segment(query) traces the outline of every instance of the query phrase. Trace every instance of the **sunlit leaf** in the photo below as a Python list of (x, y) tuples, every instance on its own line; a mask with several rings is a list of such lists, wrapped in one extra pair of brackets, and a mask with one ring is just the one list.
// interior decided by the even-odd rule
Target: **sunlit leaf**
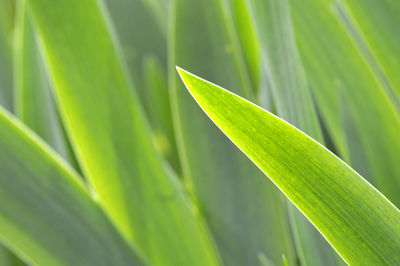
[(367, 265), (398, 264), (400, 260), (399, 250), (400, 246), (400, 211), (378, 191), (341, 160), (317, 142), (294, 127), (263, 109), (224, 89), (182, 70), (178, 69), (183, 81), (194, 98), (208, 116), (226, 135), (238, 148), (242, 150), (307, 217), (324, 236), (343, 258), (348, 263), (352, 265)]
[(166, 169), (152, 142), (149, 128), (137, 95), (129, 81), (120, 56), (117, 41), (112, 38), (111, 29), (100, 1), (93, 0), (83, 1), (74, 1), (64, 0), (55, 2), (47, 0), (28, 0), (29, 4), (40, 35), (57, 98), (72, 143), (78, 156), (83, 173), (90, 183), (101, 205), (126, 238), (138, 246), (151, 263), (158, 265), (215, 265), (217, 261), (208, 232), (196, 214), (180, 186)]

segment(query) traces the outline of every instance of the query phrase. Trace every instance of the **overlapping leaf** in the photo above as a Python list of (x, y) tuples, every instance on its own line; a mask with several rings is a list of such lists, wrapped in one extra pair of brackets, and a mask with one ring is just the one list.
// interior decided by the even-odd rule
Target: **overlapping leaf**
[[(187, 187), (197, 199), (202, 212), (210, 227), (224, 263), (228, 265), (259, 265), (263, 257), (277, 264), (282, 263), (282, 253), (293, 263), (295, 259), (294, 248), (290, 234), (284, 198), (272, 190), (271, 184), (265, 184), (262, 175), (223, 137), (201, 113), (180, 82), (174, 71), (171, 75), (171, 96), (179, 148)], [(190, 68), (203, 75), (235, 89), (240, 94), (249, 97), (253, 92), (238, 38), (233, 27), (232, 15), (226, 2), (210, 0), (201, 1), (193, 0), (176, 0), (173, 12), (173, 22), (171, 26), (170, 54), (171, 62)]]
[(193, 97), (210, 118), (271, 180), (308, 218), (325, 237), (343, 258), (348, 263), (354, 265), (369, 265), (398, 264), (400, 260), (399, 250), (400, 246), (400, 211), (380, 193), (346, 164), (314, 140), (284, 121), (253, 104), (215, 85), (193, 75), (179, 68), (179, 73)]
[[(291, 23), (289, 5), (287, 0), (269, 0), (265, 1), (248, 1), (257, 29), (257, 33), (260, 38), (266, 65), (266, 74), (270, 81), (270, 87), (276, 107), (277, 114), (312, 136), (319, 141), (323, 141), (321, 132), (316, 112), (314, 107), (308, 82), (298, 54)], [(298, 252), (301, 263), (305, 265), (327, 265), (335, 262), (334, 258), (328, 244), (304, 217), (304, 216), (290, 204), (289, 211)]]
[(69, 167), (62, 159), (36, 136), (2, 108), (0, 108), (0, 215), (0, 239), (20, 256), (29, 263), (39, 265), (143, 265), (142, 260), (137, 257), (130, 246), (121, 236), (89, 193), (74, 170)]
[(83, 1), (69, 1), (29, 0), (28, 2), (39, 31), (62, 115), (67, 127), (68, 132), (79, 159), (83, 172), (89, 181), (101, 205), (128, 240), (137, 244), (151, 263), (169, 265), (214, 265), (217, 259), (205, 228), (192, 209), (191, 205), (172, 176), (167, 172), (152, 142), (148, 125), (144, 118), (142, 109), (121, 62), (117, 42), (113, 39), (100, 2), (95, 0)]

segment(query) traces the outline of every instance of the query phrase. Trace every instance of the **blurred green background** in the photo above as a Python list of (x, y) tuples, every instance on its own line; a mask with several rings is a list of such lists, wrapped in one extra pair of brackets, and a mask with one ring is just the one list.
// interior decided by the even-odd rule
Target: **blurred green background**
[[(4, 149), (0, 154), (0, 174), (5, 197), (0, 195), (0, 216), (7, 217), (0, 221), (0, 238), (6, 246), (0, 252), (0, 265), (38, 264), (43, 265), (121, 265), (130, 260), (92, 260), (102, 253), (88, 244), (78, 245), (75, 251), (65, 251), (75, 243), (84, 243), (78, 238), (66, 241), (64, 235), (78, 235), (92, 227), (90, 222), (101, 220), (95, 230), (102, 236), (103, 228), (124, 245), (128, 241), (144, 261), (156, 265), (338, 265), (345, 263), (315, 228), (255, 166), (213, 124), (202, 112), (185, 88), (174, 68), (178, 66), (232, 91), (276, 114), (323, 144), (368, 180), (396, 205), (400, 205), (400, 104), (400, 2), (395, 0), (55, 0), (0, 0), (0, 104), (27, 126), (20, 141), (8, 127), (9, 122), (0, 123), (1, 147), (9, 145), (15, 154)], [(24, 194), (25, 180), (36, 172), (34, 182), (40, 195), (58, 195), (56, 188), (39, 176), (73, 176), (86, 192), (60, 192), (60, 200), (49, 197), (37, 198), (30, 190)], [(45, 162), (39, 155), (48, 153), (45, 141), (60, 156)], [(116, 247), (104, 232), (104, 239), (93, 238), (93, 243), (111, 242), (104, 249), (110, 251)], [(41, 138), (29, 137), (39, 144), (22, 146), (31, 130)], [(86, 207), (75, 210), (70, 197)], [(51, 205), (56, 210), (72, 208), (68, 214), (52, 212)], [(65, 170), (50, 170), (52, 164)], [(53, 231), (52, 225), (66, 223)], [(45, 219), (50, 225), (39, 226)]]

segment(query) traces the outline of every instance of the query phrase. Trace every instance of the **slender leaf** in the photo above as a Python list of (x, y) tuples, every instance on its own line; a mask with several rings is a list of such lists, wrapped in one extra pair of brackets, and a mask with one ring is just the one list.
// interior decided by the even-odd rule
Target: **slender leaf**
[[(256, 26), (266, 60), (266, 75), (270, 77), (270, 86), (277, 110), (277, 114), (294, 125), (319, 141), (323, 141), (322, 135), (316, 113), (314, 107), (309, 86), (304, 70), (300, 61), (294, 37), (290, 15), (289, 5), (287, 0), (277, 0), (257, 1), (251, 0), (248, 1)], [(320, 234), (294, 206), (289, 204), (289, 210), (298, 253), (302, 265), (327, 265), (330, 263), (334, 264), (335, 261), (329, 246)]]
[(348, 263), (352, 265), (383, 265), (390, 264), (395, 265), (400, 263), (400, 226), (398, 222), (400, 218), (400, 211), (378, 191), (336, 156), (310, 137), (284, 121), (259, 107), (230, 92), (191, 74), (181, 69), (178, 69), (183, 81), (194, 98), (209, 117), (226, 135), (240, 149), (247, 155), (308, 218), (325, 237), (343, 258)]
[[(178, 79), (176, 73), (172, 71), (170, 78), (171, 99), (179, 149), (186, 185), (198, 202), (202, 212), (211, 230), (225, 265), (261, 265), (260, 257), (264, 257), (276, 264), (282, 263), (282, 253), (286, 256), (291, 263), (295, 263), (294, 247), (292, 243), (284, 198), (275, 191), (270, 184), (265, 184), (262, 176), (253, 165), (224, 138), (200, 112)], [(170, 54), (171, 64), (176, 63), (192, 69), (227, 86), (237, 88), (237, 92), (248, 97), (253, 93), (249, 79), (244, 77), (246, 68), (242, 60), (238, 58), (242, 56), (237, 37), (232, 29), (233, 23), (228, 5), (222, 1), (208, 0), (201, 1), (193, 0), (176, 0), (173, 10), (170, 38)]]
[(168, 15), (169, 15), (168, 8), (169, 10), (171, 0), (141, 0), (148, 8), (153, 14), (153, 15), (158, 23), (161, 30), (164, 35), (166, 35), (168, 31), (168, 20), (169, 22)]
[(127, 239), (136, 243), (154, 265), (215, 265), (217, 261), (208, 233), (202, 222), (195, 213), (175, 179), (168, 173), (151, 140), (149, 127), (144, 118), (143, 112), (120, 60), (117, 42), (110, 33), (112, 29), (107, 23), (101, 2), (95, 0), (75, 1), (64, 0), (55, 2), (47, 0), (28, 0), (42, 40), (47, 62), (54, 84), (55, 91), (68, 132), (81, 164), (83, 172), (91, 184), (99, 202)]
[(356, 27), (361, 30), (361, 37), (363, 41), (366, 41), (368, 48), (368, 52), (372, 53), (374, 60), (377, 60), (378, 66), (384, 73), (385, 79), (387, 79), (389, 83), (389, 89), (394, 91), (393, 100), (398, 103), (400, 100), (400, 76), (399, 78), (400, 61), (397, 59), (400, 52), (400, 38), (398, 32), (400, 24), (400, 19), (398, 15), (400, 11), (400, 2), (395, 0), (379, 1), (381, 0), (367, 0), (363, 1), (345, 0), (344, 2), (347, 4), (355, 21)]
[(59, 119), (58, 111), (56, 108), (48, 79), (41, 54), (40, 53), (37, 41), (36, 34), (32, 25), (31, 17), (25, 4), (25, 1), (19, 1), (17, 24), (15, 32), (16, 38), (14, 50), (15, 58), (15, 113), (22, 121), (66, 159), (70, 159), (70, 161), (76, 165), (75, 161), (67, 143), (65, 134)]
[(13, 110), (13, 86), (12, 71), (13, 67), (12, 60), (12, 29), (13, 11), (11, 1), (7, 0), (2, 0), (0, 3), (0, 68), (0, 104), (6, 108), (11, 111)]
[(228, 0), (229, 5), (232, 19), (233, 23), (235, 27), (240, 44), (240, 49), (243, 54), (244, 58), (249, 74), (252, 87), (255, 92), (258, 92), (260, 87), (261, 51), (258, 37), (255, 30), (253, 22), (250, 17), (247, 5), (246, 4), (246, 0)]
[[(167, 79), (166, 62), (167, 52), (165, 31), (167, 27), (168, 23), (167, 17), (169, 5), (169, 0), (107, 0), (106, 3), (111, 18), (115, 25), (116, 32), (121, 42), (122, 54), (127, 64), (129, 72), (139, 96), (143, 107), (152, 128), (156, 146), (160, 146), (169, 147), (168, 152), (164, 151), (161, 153), (172, 166), (175, 171), (179, 173), (178, 161), (179, 161), (176, 150), (176, 146), (171, 129), (173, 128), (171, 119), (168, 115), (168, 111), (162, 114), (154, 110), (160, 108), (158, 105), (162, 100), (163, 112), (169, 103), (169, 97), (165, 97), (166, 91), (160, 93), (163, 95), (154, 94), (155, 91), (161, 91), (167, 87), (161, 83), (163, 79)], [(155, 65), (149, 62), (149, 58), (156, 61), (159, 68), (155, 82), (149, 75), (153, 75), (154, 72), (149, 73), (149, 67)], [(156, 117), (156, 113), (162, 115)], [(161, 119), (163, 126), (160, 127)]]
[(0, 247), (0, 265), (7, 266), (21, 266), (25, 265), (19, 258), (6, 248), (4, 247)]
[[(145, 76), (143, 69), (144, 59), (148, 56), (152, 56), (156, 58), (165, 69), (166, 67), (167, 53), (166, 42), (166, 38), (155, 17), (149, 5), (151, 0), (106, 0), (105, 3), (111, 19), (115, 27), (115, 31), (121, 43), (121, 51), (128, 68), (128, 72), (130, 75), (140, 98), (145, 111), (148, 113), (152, 107), (147, 105), (146, 97)], [(163, 11), (167, 14), (167, 9)], [(164, 27), (167, 24), (165, 20)]]
[[(336, 143), (342, 141), (346, 143), (344, 125), (341, 115), (341, 105), (347, 104), (346, 111), (349, 111), (350, 121), (354, 121), (356, 133), (364, 148), (371, 171), (372, 176), (368, 176), (387, 197), (398, 206), (400, 203), (400, 199), (398, 191), (400, 187), (400, 165), (398, 161), (400, 154), (400, 140), (397, 135), (400, 130), (400, 118), (384, 87), (357, 44), (350, 36), (334, 5), (335, 1), (331, 0), (290, 0), (294, 27), (299, 49), (305, 69), (325, 122)], [(348, 149), (349, 144), (346, 144), (345, 150)]]
[[(14, 15), (12, 1), (8, 0), (2, 0), (0, 3), (0, 104), (7, 109), (12, 112), (14, 108), (13, 100), (14, 96), (13, 87), (13, 71), (12, 52), (13, 40), (11, 34), (13, 25), (12, 21)], [(1, 246), (0, 249), (0, 265), (10, 266), (15, 265), (22, 263), (15, 255), (6, 248)]]
[(122, 238), (101, 209), (89, 194), (76, 173), (41, 140), (2, 108), (0, 112), (0, 214), (0, 238), (19, 255), (28, 262), (37, 265), (143, 265), (126, 241)]
[(148, 111), (148, 115), (152, 129), (153, 138), (155, 142), (159, 154), (166, 158), (176, 172), (181, 173), (173, 126), (168, 88), (168, 83), (166, 79), (166, 75), (163, 70), (160, 64), (154, 57), (147, 57), (144, 61), (144, 69), (146, 89), (146, 104), (150, 107)]

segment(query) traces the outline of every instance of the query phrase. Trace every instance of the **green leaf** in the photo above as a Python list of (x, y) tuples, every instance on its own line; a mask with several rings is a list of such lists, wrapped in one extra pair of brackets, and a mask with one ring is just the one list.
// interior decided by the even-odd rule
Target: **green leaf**
[[(319, 141), (323, 141), (321, 132), (316, 112), (314, 107), (308, 82), (298, 54), (293, 32), (288, 0), (268, 0), (264, 1), (248, 0), (249, 7), (254, 19), (258, 35), (260, 39), (263, 53), (266, 65), (265, 70), (267, 77), (269, 77), (272, 94), (276, 107), (277, 114), (294, 125)], [(297, 251), (300, 261), (302, 265), (327, 265), (330, 263), (334, 264), (335, 260), (331, 254), (335, 254), (320, 234), (294, 206), (290, 204), (288, 209), (291, 220)]]
[(57, 99), (60, 105), (61, 113), (66, 125), (67, 131), (80, 162), (83, 172), (89, 181), (101, 205), (126, 238), (137, 245), (154, 265), (217, 265), (217, 258), (205, 227), (173, 176), (168, 173), (151, 140), (149, 127), (145, 119), (141, 107), (121, 61), (117, 43), (113, 38), (101, 2), (96, 0), (78, 1), (63, 0), (55, 2), (47, 0), (28, 0), (43, 46), (46, 59), (53, 81)]
[(13, 78), (12, 46), (12, 22), (13, 16), (12, 5), (12, 1), (5, 0), (0, 3), (0, 70), (0, 105), (6, 107), (9, 111), (13, 111)]
[[(334, 5), (335, 0), (290, 0), (294, 28), (300, 53), (304, 67), (325, 122), (336, 144), (343, 142), (345, 147), (339, 147), (340, 154), (349, 154), (348, 149), (350, 145), (345, 138), (345, 131), (342, 126), (346, 123), (341, 116), (341, 105), (347, 104), (345, 109), (351, 122), (354, 123), (355, 133), (360, 140), (365, 151), (367, 161), (371, 172), (371, 176), (364, 176), (375, 184), (396, 206), (400, 206), (400, 165), (398, 161), (400, 154), (400, 139), (397, 134), (400, 130), (400, 117), (387, 92), (358, 45), (349, 33), (337, 10)], [(350, 164), (354, 158), (350, 158)]]
[(389, 89), (394, 91), (393, 100), (398, 103), (400, 100), (400, 75), (399, 77), (400, 62), (396, 59), (400, 52), (400, 37), (398, 34), (398, 29), (400, 25), (400, 20), (399, 16), (400, 8), (400, 2), (395, 0), (384, 1), (378, 0), (368, 0), (362, 1), (346, 0), (341, 2), (347, 3), (347, 4), (357, 28), (361, 30), (361, 37), (363, 41), (366, 41), (369, 51), (373, 55), (373, 59), (377, 61), (378, 67), (380, 67), (389, 83)]
[(108, 219), (102, 210), (89, 194), (76, 172), (72, 169), (53, 151), (40, 139), (2, 108), (0, 108), (0, 237), (2, 241), (24, 260), (35, 265), (143, 265), (142, 261), (134, 253), (129, 245), (120, 235)]
[(168, 9), (170, 6), (170, 2), (173, 0), (141, 0), (148, 8), (151, 12), (158, 23), (160, 28), (161, 29), (163, 34), (166, 35), (168, 31), (168, 25), (169, 17), (168, 19), (169, 14)]
[[(170, 73), (170, 81), (171, 99), (178, 144), (186, 185), (194, 197), (198, 200), (199, 206), (210, 228), (225, 265), (260, 265), (260, 254), (276, 264), (281, 264), (283, 253), (291, 263), (295, 264), (295, 254), (290, 232), (290, 226), (287, 216), (285, 199), (277, 192), (273, 190), (272, 183), (265, 184), (262, 174), (238, 150), (206, 119), (190, 97), (174, 71)], [(235, 88), (238, 93), (250, 97), (253, 91), (246, 76), (244, 61), (238, 59), (242, 56), (237, 37), (228, 5), (219, 0), (177, 0), (174, 4), (170, 37), (170, 62), (190, 68), (227, 86)]]
[(166, 75), (157, 59), (151, 56), (144, 59), (144, 69), (146, 89), (146, 105), (152, 108), (148, 108), (148, 115), (152, 129), (152, 135), (159, 154), (166, 158), (173, 168), (177, 173), (181, 172), (174, 132), (171, 111), (168, 87), (168, 83), (166, 79)]
[(341, 160), (317, 142), (286, 122), (257, 106), (240, 97), (183, 70), (178, 69), (183, 81), (194, 98), (209, 117), (226, 135), (240, 149), (246, 154), (307, 217), (324, 236), (343, 258), (346, 262), (352, 265), (371, 265), (400, 264), (400, 226), (398, 222), (400, 218), (400, 211), (378, 191)]
[(248, 70), (251, 83), (252, 87), (255, 92), (259, 92), (260, 82), (261, 51), (258, 37), (255, 30), (253, 22), (250, 17), (248, 8), (246, 4), (246, 0), (228, 0), (232, 20), (237, 33), (238, 38), (240, 46), (240, 52), (242, 52), (246, 66)]
[(15, 34), (15, 45), (14, 49), (15, 61), (15, 79), (15, 113), (21, 120), (25, 124), (37, 134), (47, 143), (51, 146), (61, 155), (75, 165), (77, 164), (70, 149), (55, 105), (53, 96), (45, 68), (42, 56), (39, 48), (35, 31), (32, 25), (32, 20), (24, 0), (19, 0), (17, 7), (18, 12)]
[(5, 266), (21, 266), (26, 265), (20, 259), (3, 246), (1, 247), (0, 248), (0, 265)]
[[(106, 0), (105, 3), (107, 8), (106, 10), (109, 14), (109, 18), (114, 25), (116, 36), (120, 41), (121, 53), (127, 66), (128, 70), (136, 89), (142, 105), (147, 114), (153, 106), (147, 106), (146, 97), (146, 75), (143, 70), (144, 59), (149, 56), (153, 56), (158, 60), (165, 70), (167, 58), (166, 38), (163, 31), (159, 26), (158, 22), (152, 12), (155, 9), (150, 9), (150, 0)], [(162, 26), (166, 27), (168, 21), (164, 21)], [(166, 14), (167, 9), (163, 10)], [(156, 0), (162, 2), (165, 0)]]

